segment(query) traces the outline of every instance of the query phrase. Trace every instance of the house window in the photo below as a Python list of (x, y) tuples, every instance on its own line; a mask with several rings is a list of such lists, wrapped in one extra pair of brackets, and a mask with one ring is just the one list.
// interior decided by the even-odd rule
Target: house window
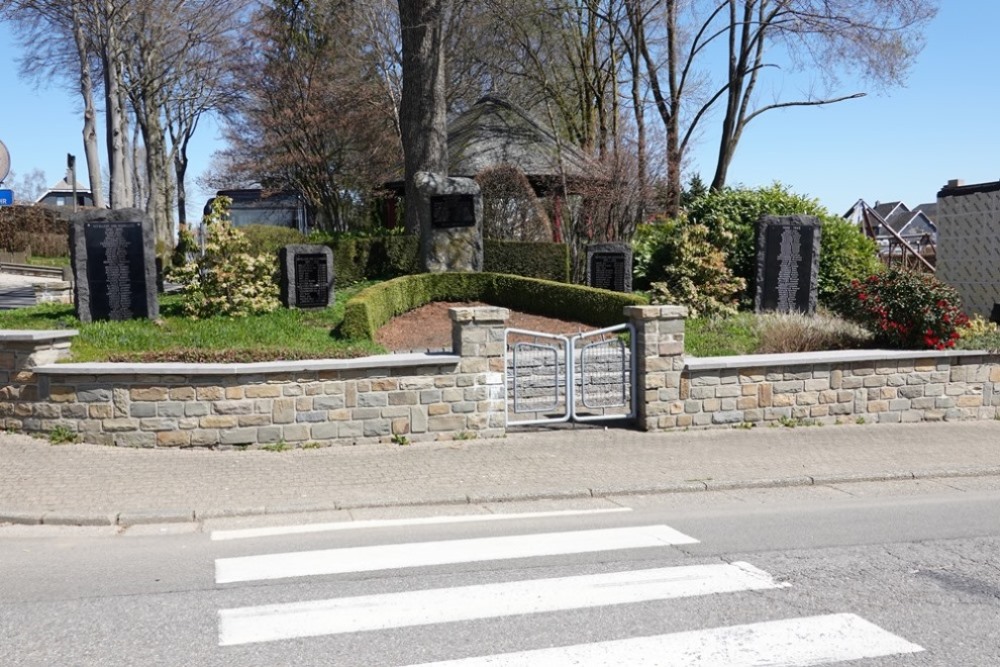
[(58, 197), (56, 200), (56, 205), (59, 206), (64, 206), (65, 204), (65, 198), (63, 197)]

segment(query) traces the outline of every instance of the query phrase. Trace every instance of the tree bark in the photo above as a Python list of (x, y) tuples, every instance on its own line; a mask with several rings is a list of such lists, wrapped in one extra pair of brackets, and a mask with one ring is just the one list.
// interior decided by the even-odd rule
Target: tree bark
[(420, 233), (421, 196), (416, 188), (414, 177), (417, 172), (423, 171), (446, 175), (448, 170), (446, 109), (445, 100), (444, 19), (449, 0), (399, 0), (399, 5), (403, 53), (402, 62), (403, 82), (400, 121), (403, 148), (406, 207), (405, 212), (405, 230), (412, 234)]
[(78, 3), (74, 0), (71, 5), (73, 36), (79, 59), (80, 73), (80, 91), (84, 104), (84, 113), (83, 140), (88, 173), (88, 179), (94, 206), (98, 208), (105, 208), (99, 150), (96, 129), (96, 113), (93, 92), (93, 83), (90, 72), (87, 43), (84, 33)]

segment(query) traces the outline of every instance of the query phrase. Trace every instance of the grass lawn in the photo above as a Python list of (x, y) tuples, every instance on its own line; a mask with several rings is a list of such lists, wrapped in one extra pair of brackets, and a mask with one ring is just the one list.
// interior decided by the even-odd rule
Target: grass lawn
[(346, 358), (385, 353), (383, 348), (368, 341), (346, 341), (334, 337), (333, 330), (342, 320), (345, 303), (367, 284), (336, 290), (334, 306), (320, 310), (279, 309), (268, 314), (244, 318), (217, 317), (195, 320), (180, 315), (180, 296), (161, 294), (160, 305), (161, 320), (155, 322), (147, 320), (107, 321), (83, 324), (75, 317), (72, 305), (51, 304), (0, 312), (0, 329), (78, 329), (81, 334), (72, 340), (70, 361), (133, 361), (242, 362), (320, 358)]

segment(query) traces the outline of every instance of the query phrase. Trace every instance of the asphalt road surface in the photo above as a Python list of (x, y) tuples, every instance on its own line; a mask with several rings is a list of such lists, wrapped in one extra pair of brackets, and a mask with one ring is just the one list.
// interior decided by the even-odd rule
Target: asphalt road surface
[(703, 665), (1000, 666), (1000, 479), (977, 478), (618, 498), (610, 500), (356, 511), (307, 516), (275, 526), (275, 517), (210, 522), (202, 526), (144, 526), (116, 535), (109, 529), (0, 527), (0, 664), (5, 665), (503, 665)]

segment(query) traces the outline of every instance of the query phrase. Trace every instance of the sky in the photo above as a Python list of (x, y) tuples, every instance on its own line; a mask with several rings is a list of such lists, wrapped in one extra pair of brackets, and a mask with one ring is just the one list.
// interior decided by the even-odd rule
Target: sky
[[(1000, 60), (1000, 43), (995, 34), (1000, 21), (1000, 2), (977, 0), (942, 0), (938, 16), (927, 26), (926, 45), (909, 74), (906, 86), (828, 106), (771, 111), (754, 120), (745, 131), (729, 173), (729, 185), (762, 186), (778, 181), (797, 193), (815, 197), (833, 213), (843, 213), (860, 198), (870, 203), (901, 200), (911, 206), (935, 201), (937, 192), (951, 179), (963, 179), (967, 184), (1000, 180), (1000, 77), (995, 66)], [(23, 175), (39, 167), (51, 186), (65, 175), (67, 152), (78, 156), (78, 180), (86, 182), (78, 93), (47, 82), (40, 83), (19, 78), (17, 60), (21, 52), (7, 25), (0, 24), (0, 139), (10, 151), (12, 171)], [(219, 127), (215, 122), (204, 122), (192, 141), (189, 190), (195, 213), (212, 193), (199, 190), (193, 180), (207, 169), (211, 154), (220, 146)], [(690, 155), (689, 173), (698, 172), (709, 182), (714, 165), (717, 140), (706, 134)]]

